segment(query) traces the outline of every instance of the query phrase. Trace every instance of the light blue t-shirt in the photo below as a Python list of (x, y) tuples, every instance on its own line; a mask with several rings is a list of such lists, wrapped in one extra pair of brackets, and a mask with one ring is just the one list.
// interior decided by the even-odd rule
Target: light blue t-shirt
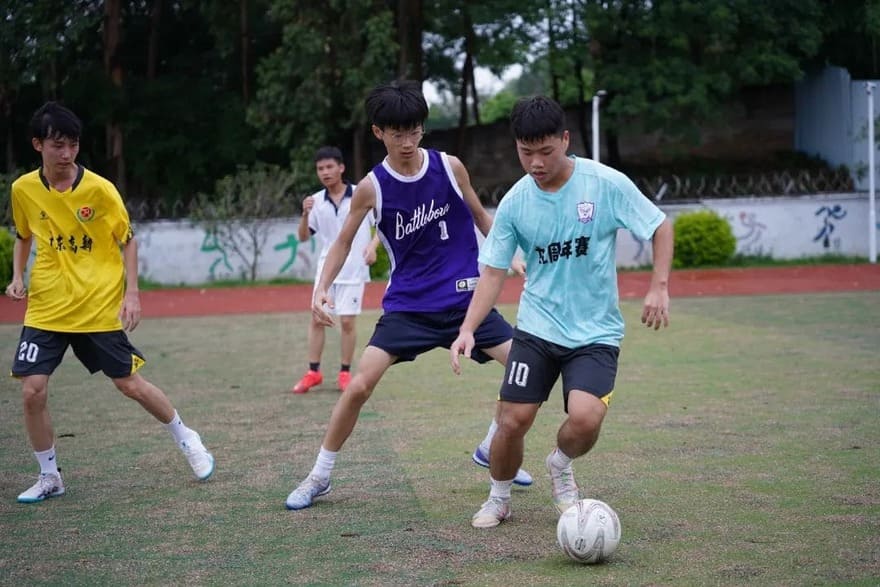
[(518, 247), (524, 251), (527, 268), (527, 278), (518, 311), (517, 329), (571, 349), (597, 343), (618, 346), (624, 334), (624, 323), (619, 309), (616, 264), (616, 237), (618, 229), (626, 228), (641, 240), (649, 240), (666, 216), (625, 175), (611, 168), (588, 159), (573, 157), (575, 165), (572, 175), (561, 189), (553, 193), (542, 191), (531, 176), (526, 175), (507, 192), (497, 209), (492, 228), (480, 252), (479, 261), (494, 268), (507, 269)]

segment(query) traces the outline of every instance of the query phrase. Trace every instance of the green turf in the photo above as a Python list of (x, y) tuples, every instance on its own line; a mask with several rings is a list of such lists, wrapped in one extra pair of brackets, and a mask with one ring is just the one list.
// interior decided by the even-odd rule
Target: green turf
[[(452, 376), (444, 350), (391, 369), (363, 411), (360, 423), (337, 461), (333, 492), (307, 511), (287, 512), (282, 505), (287, 494), (311, 466), (337, 392), (329, 386), (299, 397), (286, 392), (304, 368), (306, 314), (147, 320), (131, 337), (149, 359), (144, 374), (167, 392), (186, 422), (198, 429), (218, 460), (217, 473), (207, 484), (196, 483), (166, 432), (135, 404), (122, 396), (100, 375), (90, 378), (71, 354), (52, 380), (50, 402), (68, 495), (36, 505), (17, 505), (15, 496), (33, 482), (37, 470), (22, 425), (18, 382), (5, 378), (0, 389), (0, 585), (588, 585), (877, 585), (880, 581), (880, 293), (673, 300), (671, 329), (659, 333), (638, 327), (639, 304), (624, 303), (628, 329), (614, 401), (597, 448), (574, 467), (589, 496), (609, 501), (621, 518), (624, 539), (610, 563), (586, 567), (569, 562), (555, 544), (555, 517), (542, 464), (562, 417), (560, 394), (554, 393), (527, 438), (525, 466), (537, 476), (534, 487), (514, 490), (512, 519), (493, 531), (474, 531), (468, 521), (487, 494), (487, 473), (469, 462), (470, 451), (483, 436), (492, 414), (501, 367), (467, 364), (461, 377)], [(334, 380), (339, 336), (330, 331), (325, 352), (326, 380)], [(20, 327), (0, 326), (0, 357), (11, 358)], [(362, 343), (378, 314), (369, 311), (359, 320)]]

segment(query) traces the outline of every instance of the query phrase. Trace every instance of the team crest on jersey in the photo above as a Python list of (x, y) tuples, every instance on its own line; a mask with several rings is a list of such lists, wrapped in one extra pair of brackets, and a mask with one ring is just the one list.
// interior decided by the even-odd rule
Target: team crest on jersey
[(78, 219), (82, 222), (87, 222), (91, 221), (94, 217), (95, 213), (94, 209), (89, 206), (83, 206), (77, 210), (76, 214)]
[(595, 204), (591, 202), (580, 202), (577, 204), (577, 208), (578, 220), (582, 223), (587, 223), (593, 220), (595, 208)]

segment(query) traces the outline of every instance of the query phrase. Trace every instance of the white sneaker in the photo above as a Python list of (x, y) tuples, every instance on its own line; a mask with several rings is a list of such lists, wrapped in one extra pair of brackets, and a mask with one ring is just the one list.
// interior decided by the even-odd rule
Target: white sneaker
[(27, 490), (19, 495), (17, 499), (18, 503), (34, 503), (42, 501), (47, 498), (60, 496), (64, 494), (65, 490), (61, 476), (60, 473), (55, 473), (41, 474), (35, 484)]
[(555, 507), (560, 514), (564, 513), (568, 509), (581, 499), (580, 489), (576, 483), (571, 465), (563, 469), (559, 469), (551, 464), (551, 459), (553, 452), (546, 458), (545, 463), (552, 485), (552, 495)]
[(476, 528), (492, 528), (497, 526), (503, 521), (507, 520), (511, 516), (510, 500), (497, 497), (490, 497), (481, 507), (481, 508), (472, 518), (472, 526)]
[(320, 496), (328, 494), (331, 490), (331, 484), (329, 479), (323, 480), (316, 476), (311, 475), (301, 482), (299, 486), (290, 493), (286, 500), (285, 505), (288, 510), (298, 510), (310, 507), (314, 498)]
[(206, 449), (197, 433), (193, 432), (191, 436), (180, 443), (179, 447), (187, 459), (197, 479), (201, 481), (207, 480), (214, 473), (215, 462), (214, 458), (210, 452)]

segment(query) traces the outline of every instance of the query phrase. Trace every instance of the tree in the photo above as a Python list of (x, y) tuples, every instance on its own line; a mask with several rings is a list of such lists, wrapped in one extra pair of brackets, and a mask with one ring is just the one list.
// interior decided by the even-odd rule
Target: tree
[(231, 254), (241, 262), (243, 276), (255, 282), (259, 266), (273, 224), (280, 218), (294, 216), (295, 200), (290, 190), (295, 182), (295, 174), (273, 166), (258, 164), (251, 168), (240, 168), (237, 174), (222, 178), (217, 183), (213, 194), (200, 194), (192, 208), (191, 217), (195, 224), (203, 228), (207, 234), (213, 238), (220, 249)]
[(486, 67), (499, 76), (510, 64), (524, 62), (535, 31), (530, 27), (540, 14), (530, 4), (509, 0), (430, 0), (426, 5), (426, 58), (427, 76), (442, 90), (456, 90), (459, 100), (459, 141), (458, 152), (463, 152), (466, 140), (466, 126), (471, 122), (480, 124), (479, 98), (475, 84), (474, 70), (479, 66)]
[(79, 63), (89, 58), (89, 39), (99, 27), (101, 16), (101, 5), (95, 0), (6, 0), (0, 11), (0, 125), (4, 135), (5, 169), (9, 173), (20, 165), (16, 155), (26, 123), (41, 101), (60, 98), (60, 90), (71, 71), (79, 71)]
[(583, 19), (588, 30), (597, 87), (607, 90), (605, 113), (607, 118), (609, 159), (613, 166), (620, 163), (613, 134), (619, 129), (637, 123), (646, 131), (661, 129), (668, 133), (693, 134), (700, 122), (707, 120), (738, 90), (746, 86), (790, 82), (802, 76), (802, 64), (818, 50), (821, 37), (820, 9), (817, 0), (779, 0), (775, 2), (711, 0), (683, 0), (676, 2), (654, 2), (646, 0), (620, 0), (615, 2), (583, 1)]
[(880, 0), (827, 0), (822, 3), (823, 9), (822, 19), (824, 34), (821, 48), (811, 64), (820, 66), (830, 64), (846, 68), (853, 77), (859, 79), (880, 79), (880, 4)]
[(354, 171), (359, 178), (364, 172), (366, 128), (362, 103), (367, 91), (376, 84), (393, 78), (396, 70), (398, 49), (393, 28), (394, 14), (383, 0), (342, 0), (335, 2), (292, 6), (288, 0), (274, 0), (269, 14), (282, 28), (282, 43), (258, 64), (257, 71), (258, 88), (255, 99), (249, 108), (248, 119), (263, 134), (261, 144), (278, 146), (289, 150), (293, 159), (308, 162), (321, 144), (334, 143), (353, 149)]

